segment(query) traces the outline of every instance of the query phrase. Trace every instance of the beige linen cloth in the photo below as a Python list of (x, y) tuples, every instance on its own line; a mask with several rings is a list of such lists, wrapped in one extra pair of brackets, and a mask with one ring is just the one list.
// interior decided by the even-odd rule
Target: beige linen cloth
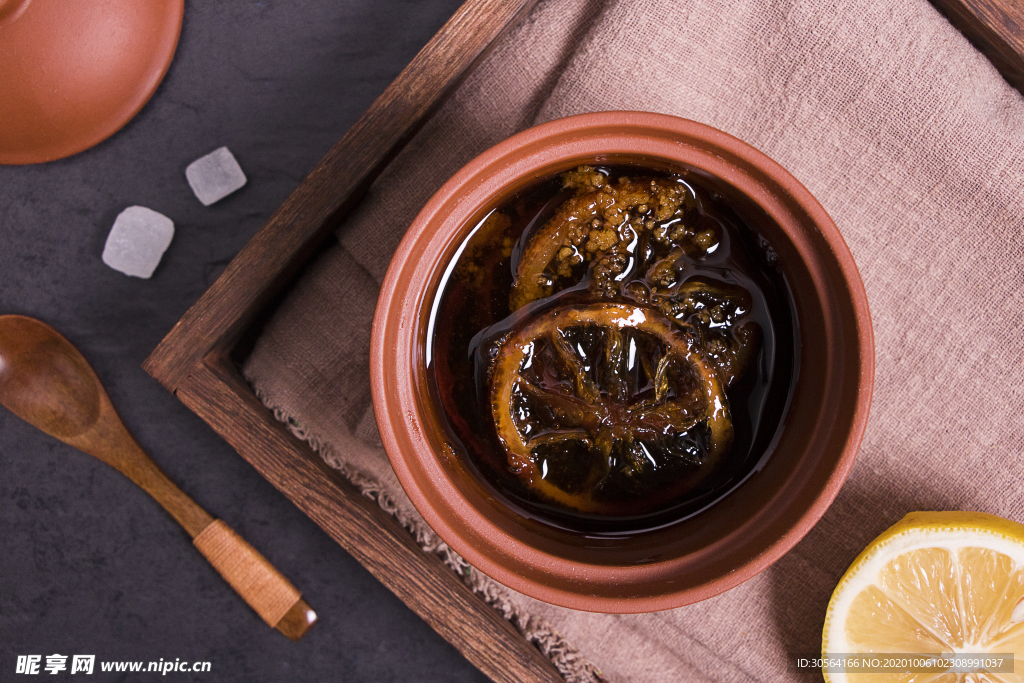
[(270, 323), (245, 366), (247, 377), (276, 414), (408, 527), (428, 552), (440, 552), (455, 569), (464, 566), (425, 526), (397, 484), (377, 438), (368, 382), (369, 330), (378, 287), (404, 230), (432, 193), (463, 164), (498, 141), (533, 124), (576, 113), (615, 109), (663, 112), (701, 121), (743, 139), (778, 161), (810, 189), (839, 225), (865, 281), (874, 326), (877, 364), (873, 409), (858, 460), (836, 501), (815, 528), (774, 566), (739, 587), (699, 604), (660, 613), (626, 616), (582, 613), (546, 605), (510, 591), (473, 570), (466, 579), (547, 653), (570, 681), (778, 681), (818, 677), (793, 668), (794, 654), (816, 652), (830, 591), (853, 558), (873, 537), (910, 511), (925, 509), (981, 510), (1024, 522), (1024, 360), (1024, 100), (926, 0), (620, 0), (541, 0), (388, 168), (338, 234), (338, 243), (314, 262)]

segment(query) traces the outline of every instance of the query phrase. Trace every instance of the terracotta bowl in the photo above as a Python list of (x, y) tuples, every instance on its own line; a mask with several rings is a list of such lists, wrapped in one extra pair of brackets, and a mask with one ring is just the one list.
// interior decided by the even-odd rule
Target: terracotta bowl
[[(540, 600), (575, 609), (619, 613), (664, 610), (706, 599), (749, 579), (779, 558), (802, 538), (831, 504), (853, 463), (867, 420), (873, 381), (873, 340), (865, 291), (851, 254), (832, 220), (805, 187), (779, 165), (744, 142), (705, 125), (673, 117), (646, 113), (612, 112), (576, 116), (547, 123), (515, 135), (470, 162), (435, 194), (412, 224), (390, 265), (374, 319), (371, 363), (373, 398), (381, 437), (401, 484), (429, 525), (464, 558), (501, 583)], [(444, 273), (458, 246), (485, 212), (525, 186), (583, 163), (638, 163), (650, 166), (684, 167), (703, 175), (772, 245), (791, 289), (799, 331), (798, 369), (790, 403), (770, 458), (735, 490), (697, 515), (653, 530), (615, 536), (596, 536), (560, 529), (517, 514), (482, 484), (454, 454), (439, 411), (431, 397), (425, 347), (430, 309)]]

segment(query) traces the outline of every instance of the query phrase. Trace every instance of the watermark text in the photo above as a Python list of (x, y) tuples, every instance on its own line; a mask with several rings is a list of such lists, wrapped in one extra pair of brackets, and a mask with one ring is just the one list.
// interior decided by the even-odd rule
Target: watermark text
[(796, 655), (794, 663), (797, 670), (818, 669), (830, 673), (976, 673), (980, 672), (999, 673), (1014, 673), (1014, 653), (960, 653), (956, 654), (904, 653), (825, 653), (823, 654)]
[(75, 654), (70, 656), (56, 653), (49, 655), (32, 654), (28, 655), (18, 655), (15, 664), (15, 673), (25, 675), (48, 675), (66, 674), (71, 675), (80, 674), (91, 675), (95, 672), (134, 672), (157, 673), (164, 675), (181, 672), (194, 673), (204, 673), (212, 671), (212, 664), (208, 661), (183, 661), (180, 657), (173, 660), (161, 658), (157, 661), (121, 661), (105, 660), (97, 661), (96, 655)]

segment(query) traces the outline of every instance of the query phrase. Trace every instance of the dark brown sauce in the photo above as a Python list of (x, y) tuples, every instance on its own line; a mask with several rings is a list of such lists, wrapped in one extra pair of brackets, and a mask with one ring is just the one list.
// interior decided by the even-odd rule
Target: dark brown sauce
[[(429, 357), (433, 390), (446, 418), (452, 448), (488, 489), (520, 513), (544, 523), (595, 534), (628, 532), (662, 525), (695, 514), (735, 488), (767, 459), (787, 408), (797, 369), (796, 326), (790, 293), (771, 246), (702, 179), (691, 172), (670, 173), (635, 167), (598, 167), (608, 184), (655, 183), (686, 195), (679, 208), (641, 205), (630, 209), (636, 230), (621, 229), (618, 247), (596, 221), (590, 237), (578, 237), (538, 274), (536, 267), (527, 274), (540, 284), (524, 288), (523, 260), (538, 262), (538, 239), (571, 198), (585, 195), (579, 187), (566, 189), (564, 174), (541, 181), (495, 208), (465, 240), (437, 293), (432, 314)], [(677, 411), (662, 409), (667, 405), (688, 406), (682, 395), (693, 391), (698, 372), (669, 351), (696, 343), (703, 368), (714, 367), (731, 414), (729, 447), (709, 465), (715, 434), (711, 419), (683, 428)], [(539, 436), (528, 451), (532, 476), (525, 476), (496, 428), (495, 385), (511, 371), (495, 368), (498, 354), (509, 354), (514, 341), (531, 358), (514, 362), (507, 407), (522, 438)], [(642, 311), (657, 324), (626, 327), (606, 324), (608, 312), (625, 315)], [(574, 325), (563, 322), (569, 313), (598, 323)], [(737, 359), (736, 350), (746, 348), (751, 357)], [(673, 321), (671, 336), (663, 331), (666, 319)], [(572, 351), (557, 348), (560, 337)]]

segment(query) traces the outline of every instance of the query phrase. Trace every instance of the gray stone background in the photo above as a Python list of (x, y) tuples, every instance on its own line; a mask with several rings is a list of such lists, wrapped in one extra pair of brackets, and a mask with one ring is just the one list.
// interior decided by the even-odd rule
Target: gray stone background
[[(298, 644), (266, 626), (191, 546), (187, 535), (143, 492), (107, 466), (44, 435), (0, 408), (0, 681), (34, 679), (14, 675), (18, 654), (95, 654), (98, 661), (179, 659), (212, 662), (210, 674), (167, 673), (166, 681), (482, 681), (487, 680), (140, 367), (142, 361), (300, 181), (455, 10), (460, 0), (274, 0), (200, 3), (187, 0), (181, 40), (167, 78), (138, 116), (112, 138), (72, 158), (35, 166), (0, 166), (0, 312), (35, 316), (54, 326), (78, 347), (95, 368), (130, 430), (168, 475), (214, 516), (223, 518), (292, 580), (319, 614), (321, 622)], [(129, 278), (104, 266), (99, 257), (116, 214), (136, 203), (173, 218), (177, 234), (151, 280)], [(249, 178), (247, 187), (207, 209), (193, 196), (183, 174), (188, 163), (222, 145), (230, 147)], [(97, 670), (88, 681), (151, 680), (155, 674), (104, 674)]]

